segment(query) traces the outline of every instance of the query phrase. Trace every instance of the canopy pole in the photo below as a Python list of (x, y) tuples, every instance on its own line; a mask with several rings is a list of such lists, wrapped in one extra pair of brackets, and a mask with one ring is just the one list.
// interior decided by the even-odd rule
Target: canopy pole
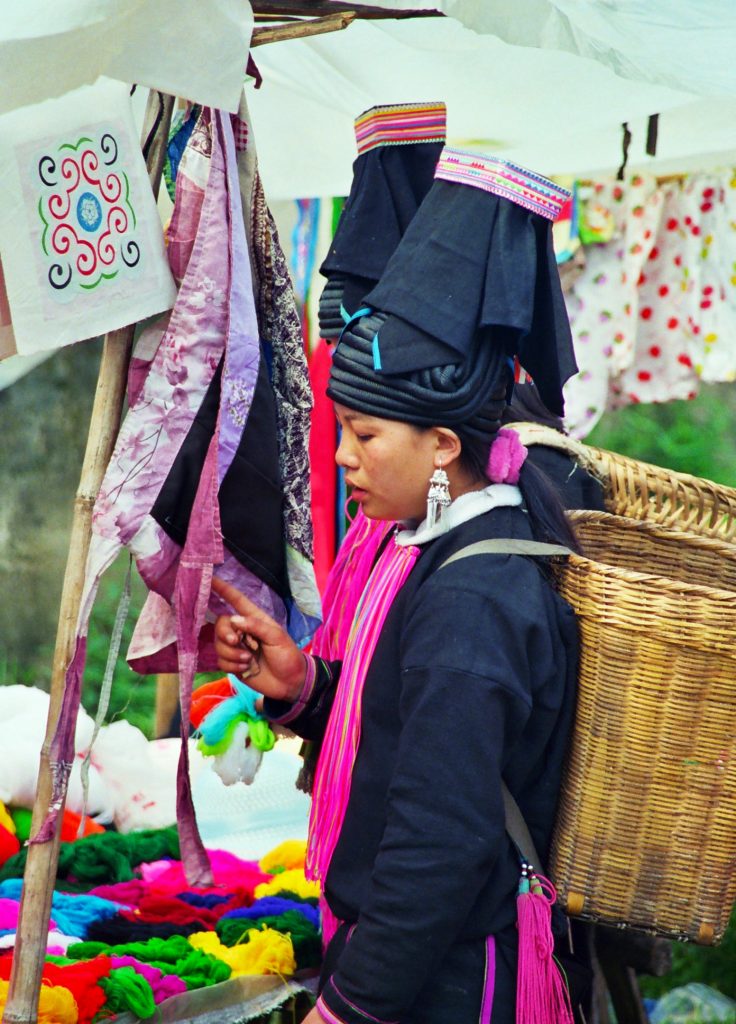
[(251, 41), (251, 48), (268, 43), (283, 41), (339, 31), (347, 28), (356, 17), (356, 12), (349, 11), (303, 21), (293, 21), (273, 27), (256, 27), (253, 31)]
[[(70, 543), (62, 592), (59, 621), (52, 670), (49, 708), (45, 740), (41, 751), (38, 784), (33, 812), (31, 834), (37, 833), (48, 812), (52, 786), (49, 752), (63, 697), (66, 670), (72, 656), (90, 541), (93, 506), (113, 450), (121, 419), (128, 367), (135, 324), (106, 334), (105, 338), (84, 460), (75, 501)], [(36, 1024), (49, 921), (58, 861), (61, 813), (53, 841), (29, 845), (8, 996), (1, 1024)], [(144, 151), (153, 192), (158, 195), (175, 97), (153, 91), (149, 93), (143, 132)]]

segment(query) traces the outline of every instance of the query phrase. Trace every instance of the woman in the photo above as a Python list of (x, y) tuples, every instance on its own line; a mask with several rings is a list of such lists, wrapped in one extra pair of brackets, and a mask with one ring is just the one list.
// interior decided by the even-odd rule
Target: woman
[[(573, 707), (578, 642), (574, 615), (551, 587), (543, 561), (515, 553), (477, 554), (449, 560), (478, 540), (572, 542), (562, 514), (543, 481), (523, 464), (525, 452), (512, 433), (498, 432), (511, 378), (509, 358), (521, 354), (550, 406), (561, 410), (561, 386), (574, 364), (550, 238), (551, 207), (564, 198), (553, 184), (499, 162), (444, 150), (432, 188), (363, 310), (347, 327), (336, 349), (328, 390), (342, 429), (337, 457), (365, 517), (402, 524), (387, 533), (365, 587), (342, 662), (329, 663), (299, 651), (277, 625), (230, 586), (216, 581), (215, 589), (237, 612), (217, 620), (216, 639), (221, 668), (243, 675), (264, 695), (266, 715), (323, 744), (316, 775), (307, 867), (324, 883), (326, 948), (320, 998), (307, 1023), (506, 1024), (524, 1014), (525, 990), (517, 1004), (516, 896), (520, 873), (520, 856), (506, 829), (503, 783), (515, 799), (543, 859), (548, 851), (565, 744)], [(509, 196), (509, 174), (525, 199)]]

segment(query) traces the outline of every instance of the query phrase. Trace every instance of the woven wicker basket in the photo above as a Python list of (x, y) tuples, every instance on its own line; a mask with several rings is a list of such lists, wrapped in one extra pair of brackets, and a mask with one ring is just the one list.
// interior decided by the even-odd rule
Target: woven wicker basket
[(513, 423), (524, 444), (540, 444), (566, 451), (603, 483), (606, 510), (614, 514), (652, 522), (668, 527), (728, 541), (736, 541), (736, 489), (704, 479), (649, 464), (615, 453), (583, 444), (551, 428), (532, 423)]
[(582, 644), (578, 705), (552, 849), (550, 871), (569, 914), (712, 945), (722, 937), (736, 896), (736, 548), (713, 539), (670, 531), (653, 524), (591, 511), (571, 514), (586, 558), (574, 556), (556, 568), (560, 590), (579, 616)]

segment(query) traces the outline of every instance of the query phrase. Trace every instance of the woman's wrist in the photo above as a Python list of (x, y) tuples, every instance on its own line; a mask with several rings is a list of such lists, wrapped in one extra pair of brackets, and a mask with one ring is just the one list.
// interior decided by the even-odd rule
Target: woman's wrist
[(316, 678), (316, 666), (313, 657), (301, 651), (303, 662), (303, 671), (300, 682), (299, 680), (294, 689), (290, 702), (295, 705), (305, 706), (309, 700), (313, 691)]

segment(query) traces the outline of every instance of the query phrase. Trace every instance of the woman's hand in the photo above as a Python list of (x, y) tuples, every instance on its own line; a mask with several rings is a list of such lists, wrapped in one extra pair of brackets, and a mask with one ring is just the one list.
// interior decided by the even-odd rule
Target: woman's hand
[(305, 657), (288, 635), (276, 622), (233, 586), (215, 577), (211, 589), (234, 608), (236, 614), (219, 616), (215, 625), (215, 645), (219, 668), (247, 680), (249, 686), (268, 697), (291, 702), (297, 699), (303, 686), (306, 670)]

